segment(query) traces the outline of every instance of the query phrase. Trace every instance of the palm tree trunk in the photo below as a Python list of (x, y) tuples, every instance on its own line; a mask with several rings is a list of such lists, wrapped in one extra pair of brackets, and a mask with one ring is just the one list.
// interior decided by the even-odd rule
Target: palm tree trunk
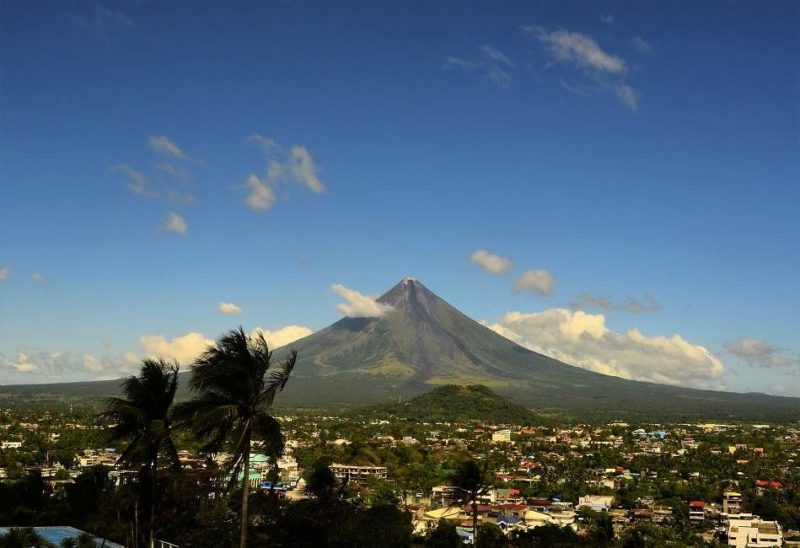
[(133, 530), (133, 548), (138, 548), (139, 544), (140, 537), (139, 518), (139, 496), (137, 492), (134, 503), (134, 522), (132, 526)]
[(478, 522), (477, 520), (478, 516), (478, 512), (477, 493), (474, 493), (473, 501), (472, 506), (473, 530), (473, 546), (477, 541)]
[(156, 502), (156, 496), (157, 490), (156, 481), (157, 469), (156, 460), (152, 460), (150, 465), (151, 467), (151, 479), (149, 509), (148, 542), (149, 548), (155, 548), (154, 537), (155, 516)]
[[(249, 480), (250, 472), (249, 468), (250, 456), (250, 447), (251, 443), (250, 434), (248, 430), (245, 435), (246, 437), (244, 447), (243, 481), (242, 498), (242, 512), (241, 521), (240, 548), (246, 548), (249, 520), (248, 512), (250, 481)], [(249, 431), (249, 424), (247, 427)]]

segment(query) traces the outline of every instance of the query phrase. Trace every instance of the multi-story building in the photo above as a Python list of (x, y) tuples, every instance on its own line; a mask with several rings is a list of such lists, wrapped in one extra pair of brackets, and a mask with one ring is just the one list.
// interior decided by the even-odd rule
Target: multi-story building
[(503, 442), (507, 443), (511, 441), (511, 430), (499, 430), (492, 433), (492, 442), (497, 443), (503, 443)]
[(741, 493), (731, 491), (727, 491), (723, 493), (722, 512), (726, 514), (737, 514), (741, 513), (742, 499)]
[(458, 489), (450, 485), (440, 485), (432, 488), (431, 500), (433, 501), (436, 506), (443, 507), (449, 507), (456, 503), (461, 497)]
[(706, 504), (704, 501), (694, 500), (689, 503), (689, 517), (690, 521), (698, 522), (705, 520), (705, 508)]
[(382, 480), (386, 480), (388, 475), (386, 467), (345, 465), (333, 463), (330, 468), (337, 480), (344, 482), (354, 482), (363, 485), (367, 484), (369, 478), (376, 478)]
[(742, 503), (743, 499), (741, 493), (734, 491), (726, 491), (723, 493), (722, 506), (722, 513), (734, 515), (742, 513)]

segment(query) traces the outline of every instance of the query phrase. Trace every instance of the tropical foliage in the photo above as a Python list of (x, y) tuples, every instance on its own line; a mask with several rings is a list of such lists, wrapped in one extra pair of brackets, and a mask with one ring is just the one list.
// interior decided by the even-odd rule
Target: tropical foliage
[(269, 457), (276, 458), (283, 451), (283, 440), (278, 422), (273, 415), (272, 405), (276, 396), (286, 385), (296, 361), (297, 352), (291, 352), (283, 361), (276, 365), (271, 362), (272, 354), (263, 335), (259, 333), (251, 337), (240, 328), (222, 336), (198, 358), (192, 367), (190, 385), (195, 398), (178, 406), (177, 413), (183, 424), (205, 441), (204, 450), (218, 450), (228, 444), (232, 447), (233, 458), (230, 464), (230, 483), (235, 482), (241, 473), (241, 520), (240, 547), (246, 547), (249, 523), (248, 510), (250, 485), (249, 476), (249, 458), (254, 436), (263, 442)]
[(109, 440), (127, 440), (127, 444), (120, 457), (119, 463), (136, 467), (140, 470), (138, 500), (145, 512), (141, 533), (135, 536), (153, 546), (157, 500), (159, 461), (160, 454), (164, 456), (176, 472), (180, 467), (177, 451), (171, 437), (171, 408), (177, 388), (178, 363), (171, 364), (160, 359), (143, 361), (139, 375), (130, 377), (123, 382), (123, 397), (108, 398), (107, 409), (102, 415), (115, 423)]

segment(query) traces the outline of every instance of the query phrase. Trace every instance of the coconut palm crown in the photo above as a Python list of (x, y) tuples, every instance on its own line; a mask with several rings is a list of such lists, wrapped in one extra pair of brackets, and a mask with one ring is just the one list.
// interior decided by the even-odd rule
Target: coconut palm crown
[(235, 482), (241, 471), (243, 476), (241, 546), (245, 546), (248, 526), (249, 459), (253, 437), (265, 441), (265, 450), (273, 458), (283, 451), (283, 442), (279, 424), (273, 415), (272, 408), (275, 397), (285, 387), (296, 361), (296, 352), (292, 351), (279, 365), (271, 364), (272, 354), (264, 337), (259, 333), (249, 337), (241, 327), (222, 336), (197, 359), (191, 369), (190, 389), (194, 394), (193, 399), (177, 406), (177, 415), (184, 424), (205, 441), (204, 451), (220, 450), (227, 442), (232, 442), (233, 459), (230, 463), (231, 483)]
[(176, 449), (171, 438), (171, 423), (170, 410), (177, 388), (177, 376), (179, 368), (178, 363), (169, 363), (160, 358), (143, 360), (140, 375), (127, 378), (123, 383), (122, 390), (125, 398), (113, 397), (107, 399), (106, 410), (100, 415), (115, 421), (110, 437), (110, 441), (129, 440), (118, 461), (122, 464), (143, 466), (152, 468), (151, 473), (156, 468), (159, 453), (163, 453), (174, 469), (178, 470), (180, 465)]

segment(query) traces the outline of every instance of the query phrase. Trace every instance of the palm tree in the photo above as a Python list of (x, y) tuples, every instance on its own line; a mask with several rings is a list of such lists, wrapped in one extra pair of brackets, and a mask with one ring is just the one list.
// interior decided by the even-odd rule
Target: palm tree
[(101, 415), (116, 422), (110, 437), (110, 441), (129, 440), (121, 455), (118, 463), (140, 467), (140, 481), (139, 498), (147, 512), (144, 532), (149, 546), (153, 547), (156, 504), (156, 490), (159, 454), (163, 453), (174, 470), (179, 471), (180, 465), (176, 449), (171, 438), (171, 419), (170, 410), (177, 388), (177, 375), (180, 366), (176, 363), (168, 363), (159, 358), (143, 360), (139, 376), (132, 376), (125, 380), (122, 387), (124, 398), (108, 398), (106, 409)]
[[(77, 536), (76, 540), (77, 544), (77, 548), (96, 548), (97, 544), (95, 538), (92, 534), (86, 532), (82, 532)], [(105, 541), (102, 542), (105, 543)]]
[(458, 467), (452, 479), (452, 484), (460, 493), (460, 497), (463, 501), (471, 503), (472, 513), (473, 543), (477, 542), (478, 522), (478, 501), (479, 497), (487, 493), (488, 489), (486, 474), (473, 459), (469, 459), (462, 462)]
[(248, 529), (249, 461), (252, 437), (256, 436), (265, 441), (271, 457), (275, 457), (282, 452), (283, 442), (279, 424), (271, 412), (275, 396), (285, 387), (295, 363), (297, 353), (293, 350), (285, 360), (275, 367), (270, 363), (272, 354), (262, 334), (247, 336), (241, 327), (222, 336), (193, 363), (190, 387), (195, 394), (193, 399), (178, 406), (178, 414), (194, 433), (205, 440), (204, 450), (217, 450), (228, 440), (234, 441), (231, 469), (231, 485), (243, 471), (242, 489), (240, 548), (246, 547)]
[(0, 537), (0, 548), (45, 548), (52, 546), (40, 535), (32, 528), (12, 528)]

